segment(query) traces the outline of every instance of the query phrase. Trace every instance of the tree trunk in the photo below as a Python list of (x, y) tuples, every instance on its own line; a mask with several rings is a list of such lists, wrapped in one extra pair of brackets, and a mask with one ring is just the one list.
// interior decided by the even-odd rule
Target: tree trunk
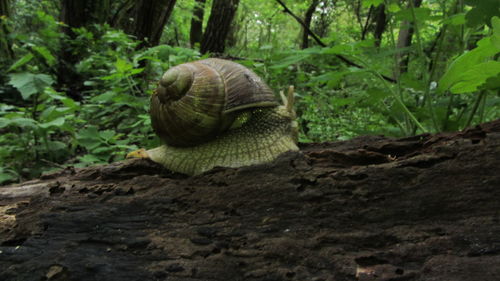
[(229, 32), (231, 24), (238, 8), (239, 0), (213, 0), (210, 17), (201, 43), (200, 51), (202, 54), (209, 53), (215, 53), (222, 54), (225, 49), (225, 42)]
[(307, 30), (307, 29), (311, 29), (311, 27), (312, 17), (320, 1), (318, 0), (313, 0), (307, 10), (304, 17), (304, 22), (306, 26), (306, 27), (301, 28), (303, 29), (302, 34), (302, 43), (301, 48), (304, 49), (308, 48), (309, 44), (309, 38), (308, 40), (309, 34)]
[(117, 17), (114, 23), (114, 26), (120, 28), (125, 32), (136, 37), (137, 39), (142, 41), (139, 47), (149, 47), (158, 45), (164, 28), (172, 12), (176, 2), (176, 0), (137, 0), (139, 1), (126, 2), (122, 11)]
[(110, 0), (63, 0), (61, 3), (61, 9), (60, 20), (67, 25), (62, 28), (69, 40), (63, 40), (61, 46), (61, 51), (58, 57), (57, 82), (57, 88), (62, 91), (66, 92), (68, 96), (76, 100), (80, 100), (83, 98), (80, 93), (84, 89), (83, 81), (74, 68), (80, 58), (79, 54), (75, 54), (74, 48), (71, 43), (76, 38), (76, 34), (73, 32), (73, 28), (88, 27), (95, 23), (101, 24), (107, 21), (110, 4)]
[[(398, 35), (397, 48), (402, 49), (407, 48), (411, 46), (412, 38), (414, 32), (413, 23), (408, 21), (402, 21), (400, 31)], [(402, 73), (406, 73), (408, 70), (409, 60), (410, 56), (408, 51), (404, 50), (406, 51), (401, 51), (397, 54), (397, 58), (399, 65), (398, 65), (397, 73), (395, 73), (396, 80)], [(413, 7), (417, 8), (421, 6), (423, 0), (409, 0), (413, 1)], [(408, 8), (412, 7), (412, 3), (408, 3)]]
[(206, 0), (195, 0), (195, 5), (193, 9), (193, 15), (191, 20), (190, 35), (190, 42), (191, 48), (194, 48), (196, 44), (200, 44), (202, 37), (202, 27), (203, 23), (204, 13), (205, 4)]
[(10, 19), (10, 0), (0, 0), (0, 51), (3, 53), (0, 56), (0, 62), (14, 59), (14, 53), (12, 49), (12, 43), (8, 36), (11, 31), (9, 25), (5, 21)]
[(0, 281), (61, 280), (100, 280), (115, 281), (150, 280), (186, 281), (269, 280), (379, 281), (386, 280), (417, 281), (446, 280), (462, 281), (497, 280), (500, 275), (500, 215), (499, 211), (500, 191), (500, 120), (456, 133), (428, 134), (400, 139), (366, 136), (347, 141), (302, 145), (301, 152), (286, 153), (272, 163), (240, 168), (218, 168), (195, 177), (174, 174), (149, 161), (138, 159), (79, 169), (68, 168), (32, 181), (0, 188)]
[(385, 6), (386, 5), (382, 4), (376, 8), (375, 12), (375, 16), (374, 21), (375, 19), (375, 25), (374, 29), (373, 34), (375, 41), (375, 46), (380, 48), (382, 37), (387, 25), (387, 19), (385, 11)]

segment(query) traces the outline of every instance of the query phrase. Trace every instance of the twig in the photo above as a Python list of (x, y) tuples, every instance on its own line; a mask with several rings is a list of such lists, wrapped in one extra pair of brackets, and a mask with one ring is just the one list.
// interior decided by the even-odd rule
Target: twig
[[(297, 16), (280, 0), (276, 0), (283, 8), (285, 12), (291, 15), (298, 23), (302, 25), (304, 29), (319, 45), (323, 47), (327, 47), (327, 45), (320, 40), (317, 35), (308, 28), (302, 20)], [(335, 54), (336, 57), (345, 63), (350, 66), (353, 66), (357, 68), (364, 69), (364, 67), (352, 61), (341, 55), (337, 54)], [(389, 77), (385, 75), (381, 74), (384, 80), (388, 81), (392, 83), (396, 83), (397, 81), (393, 78)]]

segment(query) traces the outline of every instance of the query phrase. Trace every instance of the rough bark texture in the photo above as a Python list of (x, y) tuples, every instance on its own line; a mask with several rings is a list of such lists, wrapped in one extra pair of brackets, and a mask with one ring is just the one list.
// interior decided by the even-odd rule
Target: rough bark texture
[(141, 0), (139, 1), (127, 1), (120, 10), (120, 12), (113, 21), (115, 26), (123, 29), (128, 34), (134, 35), (135, 37), (143, 42), (141, 46), (147, 46), (149, 47), (158, 45), (165, 25), (171, 14), (177, 0)]
[(219, 169), (191, 178), (167, 172), (149, 161), (137, 160), (75, 170), (70, 169), (22, 184), (0, 188), (0, 280), (320, 280), (448, 280), (459, 281), (500, 280), (500, 175), (500, 120), (458, 133), (419, 136), (401, 139), (388, 139), (381, 137), (362, 137), (342, 142), (303, 145), (301, 153), (287, 153), (272, 164), (234, 169)]
[(206, 0), (196, 0), (195, 5), (193, 9), (193, 15), (191, 20), (190, 33), (190, 44), (192, 48), (194, 48), (196, 44), (201, 42), (202, 36), (202, 27), (204, 15), (204, 9)]
[(0, 62), (14, 59), (14, 53), (12, 49), (12, 43), (8, 36), (11, 31), (7, 24), (5, 22), (10, 16), (10, 0), (0, 0), (0, 18), (0, 33), (0, 50), (2, 54), (0, 58)]
[(239, 0), (213, 0), (211, 12), (203, 38), (201, 42), (200, 51), (202, 54), (207, 53), (215, 53), (222, 54), (225, 49), (225, 42), (230, 30), (230, 27), (237, 10)]

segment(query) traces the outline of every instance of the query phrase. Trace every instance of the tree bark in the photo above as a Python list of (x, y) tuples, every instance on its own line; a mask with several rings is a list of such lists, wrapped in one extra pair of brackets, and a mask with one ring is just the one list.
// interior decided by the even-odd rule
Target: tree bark
[(29, 182), (0, 188), (0, 281), (61, 280), (105, 280), (109, 281), (162, 280), (176, 281), (279, 280), (371, 281), (392, 280), (418, 281), (445, 280), (464, 281), (497, 280), (500, 275), (499, 225), (500, 176), (500, 120), (459, 132), (391, 139), (375, 136), (359, 137), (348, 141), (301, 145), (301, 152), (286, 153), (270, 164), (238, 168), (218, 168), (193, 178), (168, 172), (152, 162), (139, 159), (79, 169), (66, 169)]
[(373, 34), (375, 41), (375, 45), (376, 47), (380, 47), (383, 33), (384, 33), (387, 25), (387, 17), (385, 11), (385, 6), (386, 5), (382, 4), (376, 8), (375, 12), (375, 16), (374, 21), (375, 19), (375, 25), (374, 29)]
[[(412, 38), (414, 31), (413, 22), (407, 21), (402, 21), (400, 31), (398, 35), (397, 48), (402, 49), (410, 47), (412, 42)], [(409, 60), (410, 56), (408, 51), (401, 51), (397, 54), (398, 66), (397, 73), (395, 73), (396, 79), (402, 74), (408, 71)], [(408, 9), (413, 5), (413, 7), (417, 8), (421, 6), (423, 0), (409, 0), (414, 2), (412, 3), (408, 3)]]
[(125, 5), (120, 15), (118, 15), (114, 26), (120, 28), (125, 32), (136, 37), (137, 39), (142, 41), (139, 47), (150, 47), (158, 45), (164, 28), (172, 12), (176, 2), (176, 0), (140, 0), (136, 1), (132, 1), (132, 4)]
[(197, 43), (198, 45), (201, 41), (203, 33), (202, 30), (203, 21), (205, 4), (206, 0), (195, 0), (195, 5), (193, 9), (193, 15), (191, 20), (190, 33), (190, 42), (191, 48), (194, 48)]
[(10, 0), (0, 0), (0, 18), (0, 33), (0, 49), (2, 53), (0, 60), (1, 61), (14, 59), (14, 53), (12, 49), (12, 43), (8, 36), (11, 31), (9, 25), (4, 21), (9, 20), (10, 14)]
[(238, 8), (239, 0), (213, 0), (211, 12), (206, 29), (201, 42), (200, 52), (203, 54), (208, 53), (213, 53), (222, 54), (225, 49), (225, 42), (229, 33), (231, 24)]
[(302, 40), (301, 49), (305, 49), (309, 47), (309, 32), (306, 30), (311, 28), (312, 17), (316, 9), (316, 8), (320, 2), (319, 0), (313, 0), (309, 6), (306, 12), (304, 17), (304, 21), (305, 27), (303, 27), (302, 36)]

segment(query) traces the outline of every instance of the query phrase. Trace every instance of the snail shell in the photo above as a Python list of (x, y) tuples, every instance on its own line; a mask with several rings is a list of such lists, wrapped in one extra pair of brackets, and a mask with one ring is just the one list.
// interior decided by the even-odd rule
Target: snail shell
[(206, 59), (176, 66), (170, 69), (162, 76), (157, 89), (151, 99), (150, 114), (153, 128), (159, 137), (168, 145), (181, 147), (197, 145), (209, 141), (230, 128), (241, 113), (247, 109), (261, 107), (273, 107), (278, 105), (272, 90), (253, 72), (241, 65), (233, 62), (220, 59)]

